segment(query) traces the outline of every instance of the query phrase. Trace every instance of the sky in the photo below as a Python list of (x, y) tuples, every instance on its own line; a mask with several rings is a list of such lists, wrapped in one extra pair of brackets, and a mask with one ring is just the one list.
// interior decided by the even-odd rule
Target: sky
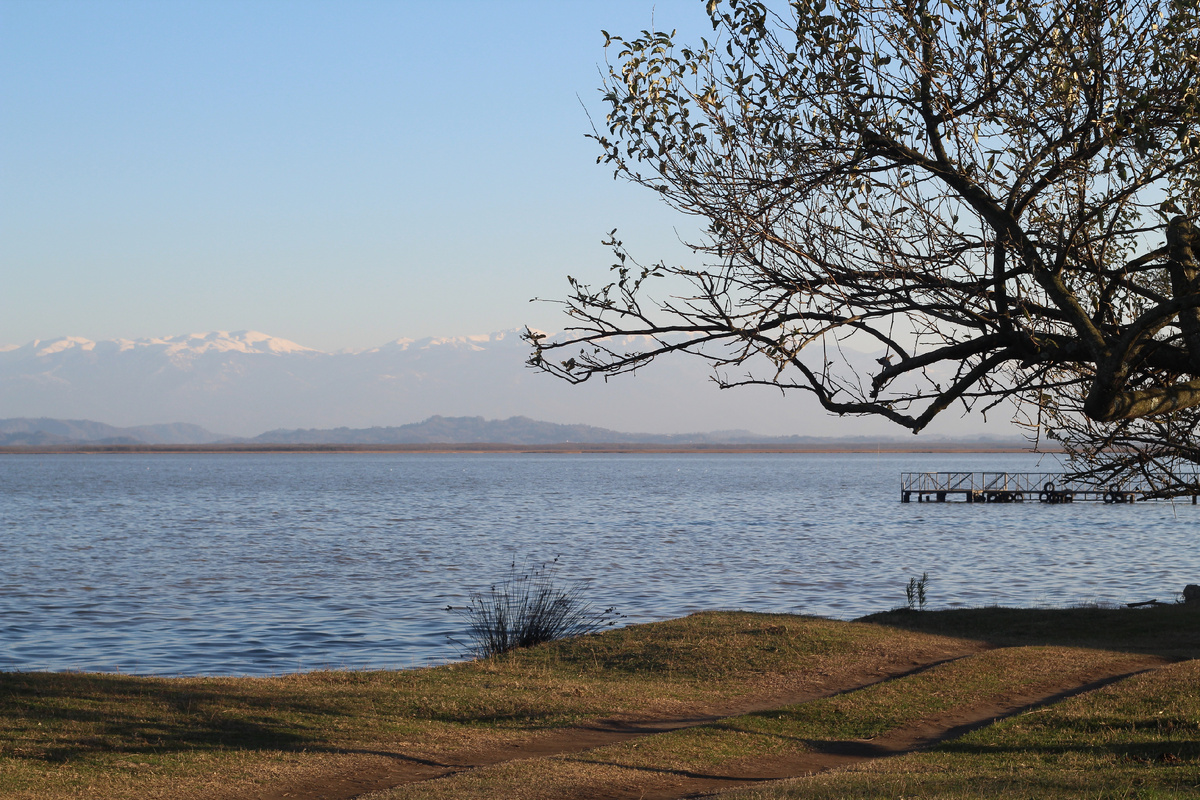
[[(683, 242), (697, 237), (701, 222), (669, 209), (652, 192), (615, 178), (587, 134), (603, 121), (604, 34), (635, 36), (645, 29), (676, 30), (685, 44), (713, 34), (701, 0), (444, 0), (425, 2), (354, 0), (153, 0), (0, 0), (0, 349), (68, 336), (97, 340), (155, 338), (213, 331), (255, 330), (324, 351), (362, 350), (400, 339), (477, 335), (529, 326), (554, 333), (569, 324), (559, 305), (531, 300), (566, 296), (568, 274), (589, 282), (605, 281), (614, 256), (601, 242), (612, 229), (642, 263), (696, 261)], [(862, 419), (835, 424), (818, 414), (796, 432), (859, 432)], [(760, 428), (761, 410), (749, 404), (743, 420), (721, 418), (711, 426)], [(978, 422), (953, 419), (947, 429), (976, 429)]]
[(691, 256), (679, 241), (699, 226), (598, 164), (588, 116), (602, 123), (603, 30), (632, 35), (645, 28), (676, 29), (690, 42), (710, 32), (700, 0), (603, 0), (539, 2), (185, 1), (164, 2), (0, 0), (0, 346), (70, 335), (99, 339), (156, 337), (214, 330), (258, 330), (322, 350), (360, 349), (400, 338), (477, 334), (529, 325), (552, 332), (565, 326), (558, 307), (529, 300), (565, 296), (567, 275), (602, 280), (612, 259), (600, 240), (614, 227), (637, 257), (681, 261)]

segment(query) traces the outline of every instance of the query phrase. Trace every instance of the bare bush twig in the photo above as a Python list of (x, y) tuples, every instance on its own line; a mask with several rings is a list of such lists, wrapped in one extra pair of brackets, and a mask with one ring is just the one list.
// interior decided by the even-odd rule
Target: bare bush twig
[(559, 581), (557, 557), (551, 562), (532, 567), (527, 560), (519, 569), (514, 559), (507, 578), (485, 590), (471, 591), (466, 607), (446, 606), (448, 610), (467, 621), (466, 634), (471, 643), (463, 645), (466, 652), (475, 657), (485, 658), (555, 640), (593, 633), (614, 625), (623, 617), (612, 607), (598, 609), (583, 597), (590, 581), (582, 579), (567, 583)]

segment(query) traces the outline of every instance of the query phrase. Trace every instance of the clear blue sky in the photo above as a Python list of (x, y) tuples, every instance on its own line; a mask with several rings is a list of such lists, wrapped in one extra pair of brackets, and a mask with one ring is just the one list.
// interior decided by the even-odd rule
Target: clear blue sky
[(397, 338), (481, 333), (528, 324), (556, 331), (564, 323), (554, 307), (527, 303), (532, 296), (563, 296), (566, 275), (603, 277), (611, 258), (599, 240), (615, 227), (639, 257), (686, 259), (675, 233), (696, 227), (599, 165), (581, 100), (602, 122), (598, 70), (604, 63), (601, 29), (629, 35), (647, 27), (677, 28), (689, 42), (709, 33), (701, 0), (352, 2), (220, 2), (0, 0), (0, 346), (73, 334), (93, 339), (150, 337), (213, 330), (255, 329), (321, 349), (362, 348)]

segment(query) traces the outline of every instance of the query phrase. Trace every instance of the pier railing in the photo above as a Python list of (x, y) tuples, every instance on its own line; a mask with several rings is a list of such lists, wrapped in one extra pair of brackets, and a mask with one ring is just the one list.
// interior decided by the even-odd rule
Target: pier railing
[[(1022, 502), (1067, 503), (1081, 501), (1113, 503), (1130, 503), (1148, 499), (1152, 492), (1148, 485), (1136, 483), (1103, 485), (1069, 480), (1061, 473), (1043, 472), (922, 472), (901, 474), (901, 502), (945, 502), (950, 499), (971, 502)], [(1191, 503), (1196, 504), (1197, 498), (1193, 494)]]

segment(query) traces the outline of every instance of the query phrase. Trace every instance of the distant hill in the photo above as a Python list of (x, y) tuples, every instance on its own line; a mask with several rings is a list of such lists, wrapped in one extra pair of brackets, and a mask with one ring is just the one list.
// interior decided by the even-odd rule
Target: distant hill
[[(901, 440), (895, 437), (849, 437), (765, 436), (742, 430), (672, 434), (631, 433), (580, 424), (570, 425), (551, 423), (518, 416), (500, 420), (489, 420), (482, 417), (455, 417), (433, 416), (421, 422), (391, 427), (280, 430), (272, 430), (246, 441), (264, 444), (346, 444), (369, 445), (405, 444), (455, 444), (478, 443), (523, 445), (580, 444), (633, 444), (694, 445), (699, 444), (730, 445), (821, 446), (883, 442), (912, 442), (911, 438)], [(1025, 444), (1024, 440), (992, 437), (974, 437), (971, 442), (993, 446)], [(944, 437), (923, 437), (923, 442), (947, 442)]]
[[(568, 444), (639, 444), (672, 446), (705, 445), (820, 447), (858, 447), (881, 444), (897, 450), (916, 443), (912, 437), (866, 437), (765, 436), (742, 430), (672, 434), (630, 433), (581, 424), (567, 425), (540, 421), (521, 416), (491, 420), (480, 417), (456, 417), (432, 416), (421, 422), (389, 427), (314, 429), (276, 429), (252, 438), (225, 437), (195, 425), (180, 423), (121, 428), (93, 421), (19, 418), (0, 420), (0, 446), (37, 447), (96, 445), (203, 445), (207, 444), (292, 445), (330, 445), (498, 444), (534, 446)], [(987, 436), (957, 438), (924, 436), (919, 444), (994, 447), (1025, 447), (1024, 439)]]
[[(582, 424), (568, 425), (540, 421), (521, 416), (500, 420), (489, 420), (482, 417), (455, 417), (433, 416), (421, 422), (389, 427), (281, 430), (269, 431), (250, 440), (261, 443), (414, 444), (437, 443), (483, 443), (533, 445), (568, 443), (693, 443), (714, 441), (713, 434), (660, 435), (622, 432)], [(742, 440), (754, 434), (744, 433)]]
[(64, 420), (44, 418), (12, 418), (0, 420), (0, 446), (44, 446), (82, 444), (112, 445), (129, 444), (206, 444), (229, 440), (230, 437), (217, 434), (199, 426), (185, 423), (146, 425), (123, 428), (87, 420)]

